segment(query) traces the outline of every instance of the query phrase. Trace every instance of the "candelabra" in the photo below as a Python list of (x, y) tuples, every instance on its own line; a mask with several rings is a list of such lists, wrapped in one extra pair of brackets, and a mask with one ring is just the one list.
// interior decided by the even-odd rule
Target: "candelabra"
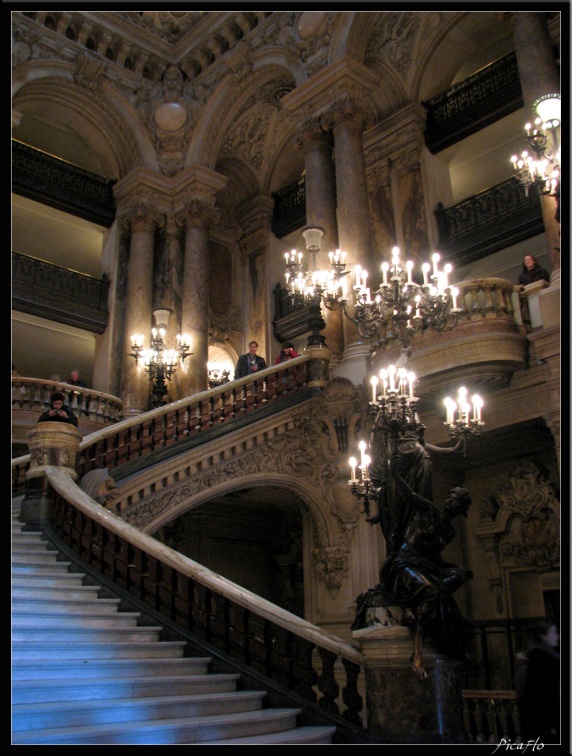
[[(465, 387), (459, 388), (457, 402), (448, 397), (444, 400), (447, 413), (445, 423), (448, 434), (452, 439), (457, 439), (456, 446), (444, 449), (427, 444), (423, 438), (425, 427), (420, 420), (416, 409), (419, 398), (415, 396), (415, 387), (416, 377), (414, 373), (391, 364), (387, 369), (380, 369), (379, 378), (372, 375), (371, 382), (372, 395), (368, 410), (373, 419), (372, 438), (377, 437), (376, 446), (378, 450), (382, 450), (383, 460), (387, 462), (390, 455), (397, 450), (400, 440), (411, 439), (420, 443), (426, 449), (439, 453), (460, 453), (466, 455), (469, 436), (479, 435), (483, 425), (482, 416), (483, 400), (477, 395), (473, 395), (471, 404), (468, 400), (468, 393)], [(361, 441), (359, 445), (360, 453), (360, 464), (354, 456), (349, 459), (351, 474), (348, 484), (353, 495), (364, 500), (365, 513), (369, 516), (369, 501), (373, 498), (375, 493), (370, 474), (371, 457), (366, 453), (368, 447), (366, 441)]]
[(133, 357), (137, 365), (140, 358), (144, 361), (145, 371), (149, 376), (149, 380), (153, 382), (152, 392), (154, 397), (153, 406), (158, 407), (166, 404), (164, 397), (169, 391), (165, 380), (170, 380), (177, 370), (179, 366), (188, 356), (192, 355), (190, 343), (190, 337), (186, 334), (176, 336), (177, 344), (176, 349), (167, 349), (164, 340), (167, 330), (169, 311), (160, 309), (154, 311), (157, 328), (151, 328), (150, 350), (144, 349), (144, 336), (140, 334), (134, 334), (131, 338), (131, 345), (132, 351), (128, 355)]
[(339, 249), (329, 253), (329, 270), (317, 270), (315, 264), (315, 256), (319, 248), (322, 230), (317, 227), (310, 227), (303, 232), (313, 257), (312, 269), (302, 272), (302, 254), (294, 250), (285, 254), (286, 264), (285, 273), (287, 286), (293, 305), (306, 303), (319, 312), (321, 302), (330, 310), (339, 304), (347, 318), (355, 324), (362, 338), (372, 341), (371, 352), (391, 342), (399, 341), (404, 349), (408, 347), (414, 334), (428, 329), (441, 331), (455, 327), (460, 309), (457, 305), (458, 289), (449, 285), (448, 279), (453, 267), (448, 263), (439, 271), (440, 254), (435, 252), (432, 257), (433, 268), (428, 262), (422, 266), (423, 284), (413, 281), (413, 262), (401, 263), (399, 247), (393, 247), (391, 265), (384, 261), (381, 266), (382, 281), (374, 292), (367, 286), (368, 272), (357, 264), (352, 272), (355, 277), (353, 304), (351, 309), (347, 294), (346, 254)]
[(222, 363), (210, 362), (207, 364), (208, 372), (208, 384), (209, 388), (215, 388), (230, 381), (230, 377), (232, 370), (232, 364), (228, 363)]
[(557, 205), (556, 217), (559, 222), (560, 178), (560, 149), (558, 135), (558, 130), (560, 126), (560, 95), (545, 95), (534, 104), (535, 111), (539, 114), (532, 125), (528, 122), (525, 126), (527, 143), (530, 151), (526, 150), (521, 153), (520, 157), (514, 154), (511, 158), (516, 177), (523, 183), (527, 196), (532, 186), (541, 195), (555, 197)]

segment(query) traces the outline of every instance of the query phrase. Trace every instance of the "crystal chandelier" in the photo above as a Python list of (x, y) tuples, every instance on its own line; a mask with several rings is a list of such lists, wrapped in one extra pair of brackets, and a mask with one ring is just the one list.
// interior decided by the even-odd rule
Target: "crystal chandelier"
[(347, 318), (356, 325), (359, 333), (364, 339), (373, 340), (371, 352), (398, 340), (404, 349), (408, 347), (415, 333), (430, 330), (442, 331), (454, 327), (461, 309), (457, 305), (458, 289), (449, 285), (448, 277), (452, 270), (450, 263), (439, 269), (440, 254), (435, 252), (432, 257), (432, 264), (426, 263), (422, 265), (423, 284), (413, 281), (413, 261), (402, 263), (398, 246), (392, 249), (392, 263), (384, 262), (381, 266), (382, 280), (377, 289), (372, 291), (368, 284), (368, 272), (357, 265), (353, 270), (353, 307), (349, 303), (347, 287), (346, 254), (339, 250), (329, 253), (329, 270), (317, 270), (315, 264), (315, 255), (318, 250), (322, 231), (315, 226), (303, 232), (308, 242), (309, 232), (318, 231), (308, 249), (313, 255), (313, 266), (308, 272), (303, 271), (302, 254), (294, 250), (285, 254), (286, 262), (285, 272), (287, 288), (293, 305), (314, 302), (323, 302), (326, 308), (332, 310), (338, 302)]
[(533, 124), (527, 123), (525, 127), (528, 150), (523, 151), (520, 156), (513, 155), (511, 159), (516, 177), (523, 183), (527, 196), (532, 186), (541, 195), (555, 197), (557, 204), (556, 218), (559, 222), (559, 211), (561, 159), (558, 132), (560, 125), (560, 95), (545, 95), (534, 104), (534, 109), (538, 114)]
[[(378, 376), (372, 376), (371, 381), (372, 396), (369, 405), (369, 412), (372, 418), (372, 437), (378, 436), (376, 448), (385, 450), (388, 455), (391, 449), (396, 450), (399, 440), (414, 438), (418, 440), (425, 448), (435, 452), (448, 453), (461, 453), (466, 456), (469, 437), (479, 435), (484, 424), (482, 417), (483, 401), (479, 395), (474, 395), (469, 403), (467, 388), (461, 387), (458, 391), (457, 402), (448, 396), (444, 401), (446, 412), (445, 424), (449, 436), (458, 441), (454, 447), (446, 448), (436, 447), (429, 444), (423, 439), (425, 428), (418, 416), (416, 407), (419, 400), (415, 395), (416, 375), (405, 368), (391, 365), (386, 369), (381, 369)], [(359, 445), (360, 453), (360, 462), (354, 456), (349, 459), (351, 474), (348, 484), (353, 495), (364, 499), (367, 516), (369, 514), (369, 501), (373, 498), (374, 489), (370, 476), (371, 456), (366, 453), (368, 447), (366, 441), (361, 441)]]
[(128, 354), (135, 359), (137, 365), (140, 358), (143, 360), (145, 369), (149, 376), (149, 380), (153, 381), (153, 406), (158, 407), (167, 404), (163, 397), (169, 392), (165, 380), (170, 380), (186, 357), (192, 355), (190, 343), (190, 337), (186, 334), (176, 336), (177, 344), (177, 349), (167, 349), (164, 340), (167, 331), (167, 327), (170, 311), (165, 309), (156, 309), (154, 313), (157, 328), (151, 328), (150, 349), (144, 349), (144, 336), (140, 334), (134, 334), (131, 338), (131, 345), (132, 351)]

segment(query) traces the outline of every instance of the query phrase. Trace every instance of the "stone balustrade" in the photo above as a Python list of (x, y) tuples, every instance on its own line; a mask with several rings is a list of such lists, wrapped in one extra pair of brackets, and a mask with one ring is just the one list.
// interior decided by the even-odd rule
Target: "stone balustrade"
[(78, 418), (78, 430), (84, 436), (121, 420), (122, 401), (117, 397), (90, 389), (74, 387), (66, 383), (26, 377), (12, 377), (12, 453), (23, 454), (27, 452), (26, 434), (32, 429), (41, 414), (51, 407), (50, 397), (54, 391), (60, 391), (68, 397), (67, 402)]

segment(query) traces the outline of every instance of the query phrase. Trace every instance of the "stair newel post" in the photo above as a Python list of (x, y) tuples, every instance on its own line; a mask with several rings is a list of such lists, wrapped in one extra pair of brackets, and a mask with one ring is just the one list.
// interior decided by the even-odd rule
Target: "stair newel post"
[(33, 429), (26, 436), (30, 452), (30, 464), (26, 476), (27, 482), (25, 495), (21, 505), (20, 520), (29, 524), (44, 522), (49, 519), (49, 506), (51, 499), (51, 491), (46, 474), (46, 467), (53, 466), (63, 468), (75, 481), (78, 475), (75, 469), (77, 452), (83, 436), (74, 426), (65, 423), (48, 421), (36, 424)]

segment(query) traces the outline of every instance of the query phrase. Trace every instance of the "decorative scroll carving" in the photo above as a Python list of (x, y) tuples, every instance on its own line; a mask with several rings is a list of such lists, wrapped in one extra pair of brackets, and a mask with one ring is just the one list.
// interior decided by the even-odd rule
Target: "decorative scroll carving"
[(214, 344), (218, 343), (223, 345), (232, 338), (232, 331), (240, 331), (241, 325), (241, 312), (239, 307), (231, 304), (227, 312), (223, 314), (217, 314), (211, 310), (209, 314), (209, 344)]
[(110, 505), (113, 500), (117, 498), (119, 492), (116, 486), (116, 482), (109, 474), (108, 468), (99, 468), (86, 473), (80, 480), (80, 488), (86, 492), (89, 496), (101, 505), (107, 508), (111, 508)]

